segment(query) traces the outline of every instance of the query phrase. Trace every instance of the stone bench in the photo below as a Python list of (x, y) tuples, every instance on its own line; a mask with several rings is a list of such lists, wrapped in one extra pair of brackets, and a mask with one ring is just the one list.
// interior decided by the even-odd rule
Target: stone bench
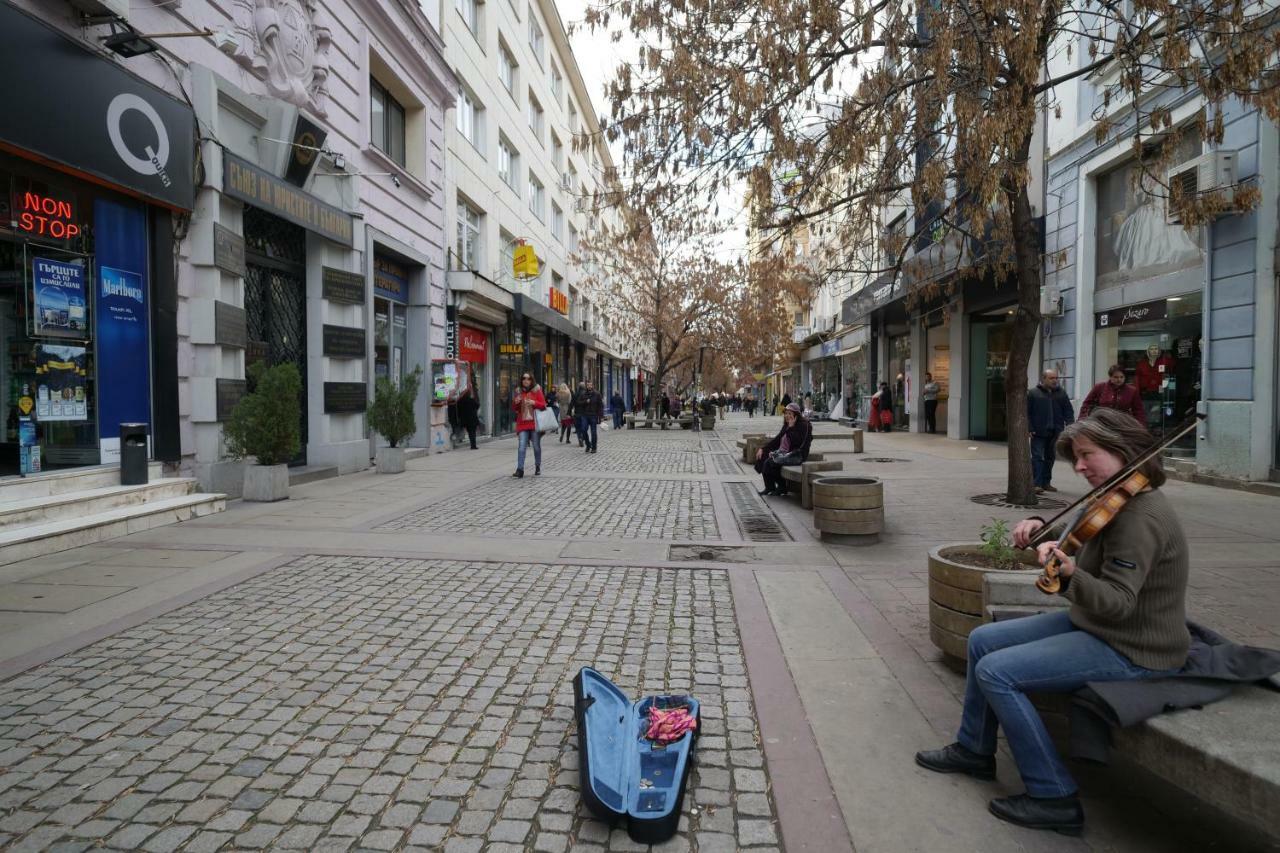
[[(1280, 692), (1255, 685), (1241, 685), (1228, 698), (1200, 709), (1186, 709), (1158, 715), (1132, 727), (1113, 730), (1113, 752), (1168, 781), (1191, 796), (1280, 842), (1280, 826), (1276, 819), (1280, 812)], [(1034, 587), (1035, 573), (989, 573), (984, 581), (984, 608), (986, 621), (1000, 621), (1057, 609), (1058, 596), (1046, 596)], [(1059, 729), (1065, 718), (1051, 722), (1049, 715), (1062, 716), (1069, 706), (1068, 696), (1035, 697), (1050, 730)]]
[(683, 415), (672, 418), (661, 419), (659, 423), (661, 429), (666, 430), (670, 424), (674, 423), (679, 425), (681, 429), (691, 429), (695, 418), (691, 415)]
[(843, 463), (839, 461), (826, 461), (821, 458), (823, 454), (810, 454), (806, 461), (797, 466), (783, 466), (782, 471), (783, 480), (800, 484), (800, 497), (802, 509), (812, 509), (812, 483), (815, 478), (827, 472), (838, 471), (843, 471)]
[(648, 415), (638, 415), (634, 413), (628, 413), (624, 415), (624, 422), (627, 429), (635, 429), (637, 425), (647, 428), (651, 428), (655, 423), (657, 419)]

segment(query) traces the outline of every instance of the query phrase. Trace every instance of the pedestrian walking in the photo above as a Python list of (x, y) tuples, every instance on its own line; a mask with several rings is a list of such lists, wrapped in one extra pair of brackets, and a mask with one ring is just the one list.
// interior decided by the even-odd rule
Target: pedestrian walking
[(663, 389), (659, 394), (659, 415), (661, 419), (667, 419), (670, 415), (670, 397), (667, 390)]
[(1082, 403), (1080, 418), (1085, 418), (1098, 408), (1109, 408), (1128, 413), (1145, 426), (1147, 422), (1145, 409), (1138, 389), (1127, 383), (1124, 369), (1118, 365), (1112, 365), (1108, 371), (1108, 380), (1096, 384), (1090, 391)]
[(779, 396), (775, 393), (772, 399), (772, 405), (770, 409), (770, 413), (777, 413), (779, 406), (780, 401)]
[[(915, 754), (916, 763), (932, 771), (995, 779), (997, 735), (1000, 726), (1026, 788), (1025, 793), (991, 800), (988, 809), (998, 818), (1020, 826), (1077, 835), (1083, 830), (1084, 814), (1075, 781), (1059, 755), (1027, 691), (1071, 693), (1089, 683), (1139, 681), (1174, 674), (1187, 663), (1191, 640), (1186, 621), (1186, 595), (1190, 553), (1180, 522), (1160, 488), (1166, 480), (1158, 454), (1139, 467), (1150, 485), (1128, 500), (1108, 525), (1085, 544), (1074, 558), (1061, 551), (1059, 541), (1047, 541), (1037, 547), (1042, 564), (1053, 558), (1060, 562), (1061, 595), (1071, 603), (1071, 609), (980, 625), (969, 634), (967, 676), (962, 715), (955, 743)], [(1131, 416), (1104, 407), (1065, 428), (1056, 448), (1092, 488), (1102, 484), (1145, 452), (1152, 440), (1144, 425)], [(1014, 526), (1014, 545), (1023, 548), (1044, 525), (1041, 519), (1027, 519)]]
[(792, 403), (792, 399), (789, 393), (785, 393), (782, 397), (780, 403), (783, 411)]
[(784, 465), (799, 465), (807, 459), (812, 439), (812, 426), (802, 413), (798, 404), (790, 403), (783, 411), (784, 424), (779, 433), (767, 444), (758, 450), (756, 455), (755, 470), (762, 475), (765, 488), (758, 493), (763, 496), (786, 496), (789, 486), (782, 476), (781, 470)]
[(1055, 447), (1063, 430), (1074, 421), (1074, 412), (1070, 400), (1059, 384), (1057, 370), (1049, 369), (1043, 371), (1040, 383), (1027, 392), (1027, 411), (1034, 482), (1037, 493), (1059, 491), (1050, 483), (1056, 458)]
[(519, 385), (512, 395), (512, 408), (516, 415), (516, 426), (518, 441), (517, 469), (512, 476), (516, 478), (523, 478), (526, 453), (529, 444), (533, 445), (535, 460), (535, 475), (541, 475), (541, 452), (540, 433), (537, 428), (536, 412), (547, 408), (545, 397), (541, 388), (534, 380), (532, 374), (526, 372), (522, 375)]
[(940, 389), (939, 383), (935, 382), (931, 373), (926, 372), (922, 394), (926, 427), (926, 431), (931, 434), (936, 433), (936, 414)]
[(580, 445), (585, 447), (587, 453), (592, 454), (596, 453), (598, 445), (598, 425), (603, 418), (603, 400), (601, 396), (594, 388), (593, 383), (586, 379), (575, 398), (575, 412), (579, 422)]
[(557, 392), (557, 398), (560, 402), (561, 408), (556, 412), (561, 428), (557, 443), (569, 443), (571, 430), (575, 421), (571, 415), (572, 403), (572, 393), (566, 383), (561, 383)]
[(681, 398), (673, 388), (669, 390), (668, 401), (668, 411), (669, 415), (672, 419), (679, 418), (681, 411)]
[(477, 431), (479, 424), (479, 415), (480, 405), (478, 397), (478, 392), (475, 386), (474, 377), (469, 377), (468, 387), (459, 397), (457, 403), (458, 421), (465, 430), (472, 450), (478, 449), (477, 440)]
[(615, 390), (610, 399), (610, 406), (612, 414), (613, 426), (614, 430), (620, 430), (623, 426), (623, 419), (625, 402), (620, 392)]
[(881, 382), (878, 390), (871, 397), (871, 410), (869, 428), (874, 432), (892, 432), (893, 406), (892, 394), (887, 382)]

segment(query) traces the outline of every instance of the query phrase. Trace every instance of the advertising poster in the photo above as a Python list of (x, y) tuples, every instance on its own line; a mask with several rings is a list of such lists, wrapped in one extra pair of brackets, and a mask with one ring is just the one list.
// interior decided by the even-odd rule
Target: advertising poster
[(21, 417), (19, 420), (20, 472), (23, 476), (33, 473), (38, 473), (41, 469), (41, 456), (34, 423), (30, 417)]
[(65, 337), (83, 339), (88, 338), (87, 323), (88, 318), (85, 273), (86, 262), (82, 260), (64, 261), (35, 256), (32, 261), (32, 275), (34, 308), (33, 315), (33, 335), (39, 336)]
[(437, 359), (432, 361), (432, 405), (439, 406), (454, 402), (461, 393), (467, 389), (468, 380), (465, 363), (457, 360)]
[(36, 346), (36, 394), (35, 407), (36, 419), (41, 422), (86, 420), (88, 416), (87, 395), (87, 352), (84, 346), (65, 346), (39, 342)]

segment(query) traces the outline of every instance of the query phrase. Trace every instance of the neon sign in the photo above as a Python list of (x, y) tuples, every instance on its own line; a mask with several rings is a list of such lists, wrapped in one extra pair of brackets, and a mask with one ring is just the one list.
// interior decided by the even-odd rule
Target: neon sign
[(56, 239), (71, 239), (81, 234), (81, 227), (75, 222), (74, 209), (70, 202), (28, 191), (23, 193), (18, 208), (17, 226), (20, 230), (40, 236), (52, 237)]
[(564, 315), (569, 314), (569, 298), (565, 293), (552, 286), (549, 290), (549, 305), (555, 310)]

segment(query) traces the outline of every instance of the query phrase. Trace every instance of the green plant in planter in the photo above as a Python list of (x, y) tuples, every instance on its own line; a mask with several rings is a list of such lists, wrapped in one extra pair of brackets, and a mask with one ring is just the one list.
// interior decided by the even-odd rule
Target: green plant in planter
[(1014, 569), (1019, 567), (1016, 551), (1012, 546), (1011, 533), (1007, 522), (992, 517), (991, 523), (981, 528), (981, 538), (983, 543), (980, 547), (980, 553), (994, 562), (1002, 569)]
[(398, 388), (388, 377), (379, 377), (376, 383), (374, 399), (367, 413), (369, 426), (385, 438), (393, 449), (416, 432), (414, 409), (423, 374), (420, 366), (403, 378)]
[(302, 384), (298, 367), (290, 362), (269, 367), (263, 361), (250, 366), (248, 373), (255, 390), (239, 400), (223, 429), (228, 451), (233, 458), (240, 459), (255, 457), (259, 465), (269, 466), (286, 463), (298, 454), (301, 444), (300, 428)]

